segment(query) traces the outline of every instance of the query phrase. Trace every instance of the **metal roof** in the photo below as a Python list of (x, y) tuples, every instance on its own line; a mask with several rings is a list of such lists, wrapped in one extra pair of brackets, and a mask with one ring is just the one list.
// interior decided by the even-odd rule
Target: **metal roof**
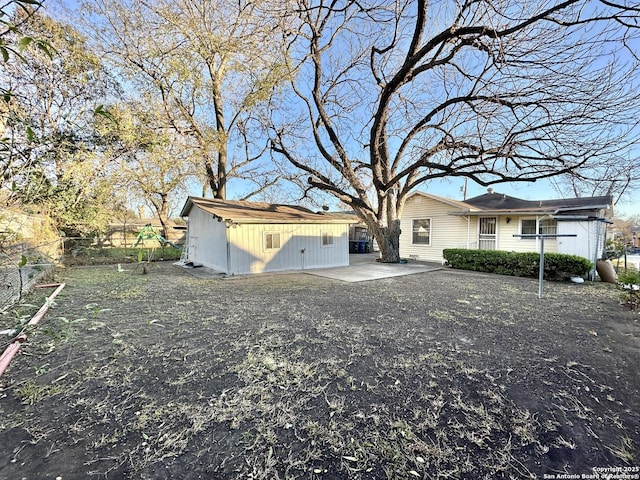
[(333, 223), (344, 224), (357, 223), (358, 219), (353, 215), (318, 212), (314, 212), (303, 207), (287, 205), (256, 202), (211, 199), (189, 196), (180, 214), (181, 217), (188, 217), (191, 210), (194, 206), (211, 214), (221, 221), (239, 224), (250, 224), (265, 223), (272, 224), (295, 223)]

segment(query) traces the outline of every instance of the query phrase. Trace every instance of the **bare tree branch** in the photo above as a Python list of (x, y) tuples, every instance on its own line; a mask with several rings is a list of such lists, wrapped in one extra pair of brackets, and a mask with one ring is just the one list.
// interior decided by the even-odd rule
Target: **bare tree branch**
[[(640, 39), (640, 30), (636, 28), (638, 5), (606, 0), (566, 0), (557, 2), (501, 0), (473, 0), (444, 5), (424, 1), (348, 1), (324, 4), (298, 0), (289, 14), (287, 56), (291, 73), (291, 91), (298, 100), (273, 110), (272, 150), (311, 176), (307, 183), (349, 204), (361, 215), (375, 234), (386, 260), (398, 259), (399, 219), (408, 193), (438, 178), (466, 177), (483, 186), (504, 182), (528, 182), (571, 174), (585, 182), (605, 160), (633, 156), (634, 143), (640, 138), (640, 63), (636, 54), (630, 52)], [(627, 185), (619, 177), (615, 184)]]

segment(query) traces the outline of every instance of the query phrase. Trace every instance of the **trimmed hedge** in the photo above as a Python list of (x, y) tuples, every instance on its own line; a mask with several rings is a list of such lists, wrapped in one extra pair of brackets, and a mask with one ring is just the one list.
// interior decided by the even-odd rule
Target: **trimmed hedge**
[[(454, 268), (506, 275), (528, 277), (537, 277), (539, 273), (539, 263), (540, 255), (536, 252), (513, 252), (494, 250), (446, 249), (442, 253), (448, 265)], [(544, 277), (549, 280), (562, 280), (574, 276), (582, 276), (588, 273), (593, 267), (593, 263), (581, 256), (552, 253), (544, 253)]]

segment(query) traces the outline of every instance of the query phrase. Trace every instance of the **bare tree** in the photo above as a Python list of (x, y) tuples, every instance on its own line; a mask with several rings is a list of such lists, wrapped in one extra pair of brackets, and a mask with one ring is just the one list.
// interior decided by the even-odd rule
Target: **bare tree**
[(609, 195), (613, 197), (615, 206), (624, 198), (632, 196), (640, 187), (640, 159), (635, 155), (631, 157), (623, 157), (613, 156), (597, 164), (584, 169), (579, 169), (553, 179), (552, 184), (561, 196), (570, 191), (575, 197)]
[(498, 183), (533, 181), (589, 168), (607, 159), (627, 155), (638, 136), (639, 88), (637, 48), (639, 6), (621, 2), (577, 0), (554, 1), (488, 0), (448, 1), (371, 0), (319, 1), (298, 0), (287, 11), (287, 51), (292, 73), (291, 90), (297, 97), (273, 113), (272, 149), (308, 175), (308, 186), (329, 193), (350, 206), (365, 221), (379, 243), (383, 261), (399, 261), (400, 217), (409, 192), (437, 178), (466, 177), (484, 186)]
[(224, 0), (148, 0), (141, 1), (87, 0), (83, 6), (92, 15), (88, 23), (95, 28), (96, 39), (108, 58), (135, 89), (159, 100), (165, 118), (177, 133), (189, 139), (195, 147), (191, 161), (198, 163), (214, 196), (225, 199), (230, 179), (260, 179), (254, 191), (245, 193), (246, 197), (278, 182), (269, 162), (261, 161), (262, 154), (267, 150), (267, 135), (253, 113), (265, 104), (284, 70), (276, 48), (265, 48), (273, 42), (274, 30), (270, 18), (261, 8), (262, 2), (252, 2)]

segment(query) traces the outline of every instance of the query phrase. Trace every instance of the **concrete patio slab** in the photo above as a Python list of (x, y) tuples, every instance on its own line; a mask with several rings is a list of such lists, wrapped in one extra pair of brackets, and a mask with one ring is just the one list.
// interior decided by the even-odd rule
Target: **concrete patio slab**
[[(370, 254), (350, 254), (350, 266), (329, 268), (313, 269), (301, 271), (269, 272), (255, 275), (265, 276), (298, 273), (303, 273), (348, 282), (360, 282), (414, 274), (439, 270), (443, 267), (439, 264), (423, 262), (412, 260), (405, 264), (391, 264), (375, 262), (378, 254), (372, 253)], [(213, 278), (224, 279), (243, 278), (247, 275), (231, 276), (227, 277), (224, 273), (205, 267), (193, 267), (181, 265), (177, 261), (174, 265), (179, 266), (195, 277), (202, 278)]]
[(353, 283), (388, 278), (440, 270), (443, 267), (439, 264), (415, 261), (410, 261), (405, 264), (392, 264), (375, 262), (377, 254), (352, 254), (350, 257), (350, 266), (307, 270), (304, 273)]

